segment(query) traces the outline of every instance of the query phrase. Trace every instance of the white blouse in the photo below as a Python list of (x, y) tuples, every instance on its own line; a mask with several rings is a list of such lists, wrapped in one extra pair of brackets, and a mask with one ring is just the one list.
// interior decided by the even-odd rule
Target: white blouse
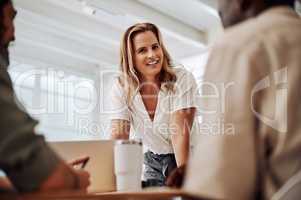
[(170, 129), (176, 128), (176, 124), (170, 124), (170, 118), (172, 113), (178, 110), (195, 107), (197, 108), (196, 100), (197, 90), (197, 85), (195, 79), (191, 73), (181, 67), (173, 68), (177, 77), (177, 80), (175, 84), (175, 92), (167, 91), (161, 88), (158, 94), (158, 100), (153, 121), (152, 122), (143, 102), (139, 91), (134, 98), (131, 110), (128, 107), (126, 103), (126, 95), (118, 81), (118, 79), (116, 79), (111, 92), (111, 119), (121, 119), (130, 121), (131, 127), (130, 137), (134, 139), (142, 139), (145, 148), (157, 154), (162, 154), (173, 153), (173, 149), (171, 141), (171, 136)]

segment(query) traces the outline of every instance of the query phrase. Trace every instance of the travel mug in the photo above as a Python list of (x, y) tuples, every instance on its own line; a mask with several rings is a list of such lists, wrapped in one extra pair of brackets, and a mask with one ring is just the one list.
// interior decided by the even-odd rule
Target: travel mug
[(141, 189), (141, 181), (143, 161), (143, 150), (141, 141), (133, 140), (116, 140), (114, 148), (114, 169), (116, 177), (117, 191), (136, 191)]

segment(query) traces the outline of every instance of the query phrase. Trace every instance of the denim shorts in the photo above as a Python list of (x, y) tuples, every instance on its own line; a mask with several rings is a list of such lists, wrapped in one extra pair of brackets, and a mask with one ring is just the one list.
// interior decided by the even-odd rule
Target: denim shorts
[(171, 171), (177, 167), (175, 156), (174, 154), (156, 154), (150, 151), (147, 151), (144, 155), (144, 163), (145, 167), (144, 172), (144, 177), (145, 181), (141, 182), (143, 187), (158, 186), (165, 186), (166, 177), (167, 178)]

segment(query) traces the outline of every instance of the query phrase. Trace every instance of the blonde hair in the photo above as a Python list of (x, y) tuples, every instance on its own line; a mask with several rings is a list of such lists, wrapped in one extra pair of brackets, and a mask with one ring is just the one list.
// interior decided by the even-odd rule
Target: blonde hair
[(135, 69), (133, 57), (134, 53), (133, 44), (133, 39), (137, 34), (149, 31), (153, 32), (155, 35), (163, 52), (163, 62), (162, 69), (159, 76), (159, 80), (164, 88), (168, 91), (173, 91), (174, 84), (176, 81), (176, 75), (172, 69), (171, 58), (165, 47), (163, 43), (161, 34), (158, 28), (154, 24), (148, 23), (138, 23), (128, 28), (124, 34), (122, 38), (120, 52), (120, 69), (123, 74), (119, 77), (119, 81), (125, 92), (126, 96), (127, 106), (131, 107), (132, 100), (135, 95), (138, 91), (140, 86), (140, 82)]

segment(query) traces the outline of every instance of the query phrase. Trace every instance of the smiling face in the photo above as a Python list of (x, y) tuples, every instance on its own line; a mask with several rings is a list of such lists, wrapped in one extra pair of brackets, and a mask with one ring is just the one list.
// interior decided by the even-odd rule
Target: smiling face
[(133, 43), (133, 51), (134, 65), (136, 70), (141, 78), (145, 80), (152, 80), (154, 79), (160, 74), (162, 67), (164, 57), (162, 49), (155, 34), (151, 31), (146, 31), (144, 32), (138, 33), (138, 34), (134, 36), (132, 43)]
[(9, 55), (8, 48), (11, 41), (14, 41), (15, 37), (15, 30), (14, 26), (13, 21), (16, 15), (16, 12), (11, 2), (9, 2), (2, 8), (3, 10), (3, 14), (1, 32), (1, 38), (0, 43), (1, 41), (0, 50), (0, 54), (2, 58), (1, 61), (2, 63), (0, 64), (8, 66), (9, 64)]

